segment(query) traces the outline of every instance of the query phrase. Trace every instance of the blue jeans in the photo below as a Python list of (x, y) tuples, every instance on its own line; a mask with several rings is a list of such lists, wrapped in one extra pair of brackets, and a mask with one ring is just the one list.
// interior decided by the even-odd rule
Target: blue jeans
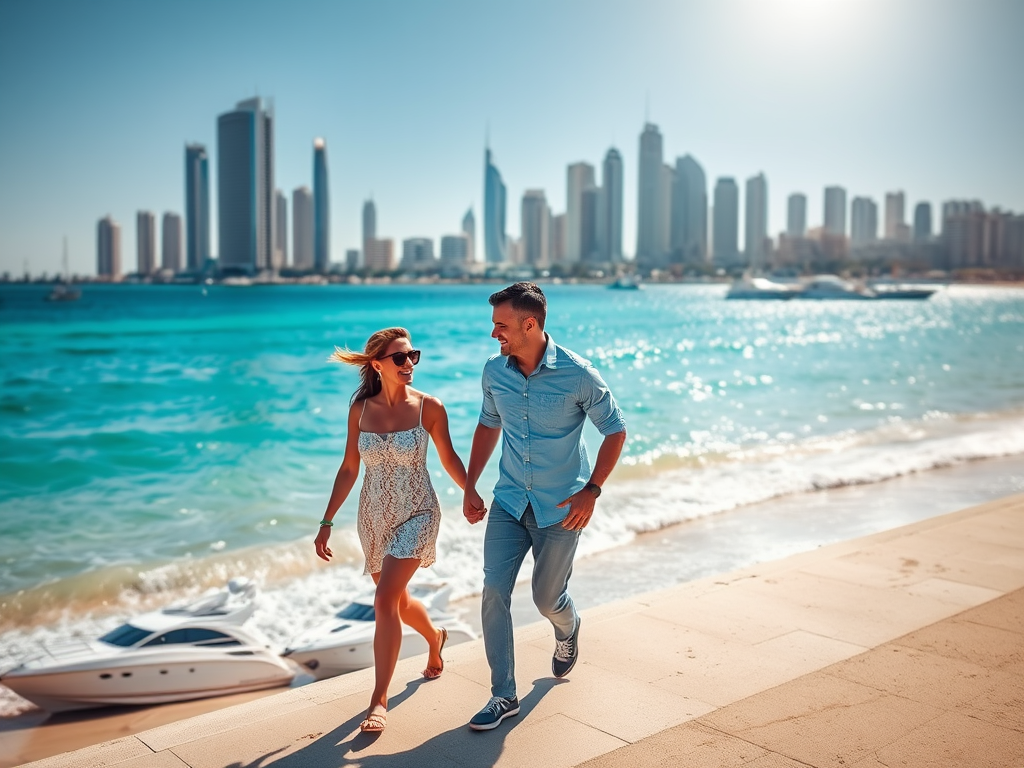
[(485, 651), (491, 671), (491, 695), (510, 698), (516, 695), (513, 631), (511, 612), (511, 597), (516, 579), (527, 552), (532, 549), (535, 561), (532, 581), (533, 599), (540, 613), (552, 622), (557, 640), (567, 639), (575, 629), (577, 614), (567, 589), (580, 532), (564, 529), (560, 523), (544, 528), (538, 527), (532, 508), (528, 506), (520, 521), (494, 502), (489, 513), (484, 542), (484, 579), (481, 614)]

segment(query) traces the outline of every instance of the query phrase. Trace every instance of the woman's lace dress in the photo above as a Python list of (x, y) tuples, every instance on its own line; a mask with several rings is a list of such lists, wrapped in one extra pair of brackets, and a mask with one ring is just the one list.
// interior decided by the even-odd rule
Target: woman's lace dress
[(385, 554), (401, 559), (419, 558), (423, 567), (428, 567), (435, 562), (435, 546), (441, 514), (439, 502), (431, 483), (426, 464), (426, 458), (429, 434), (422, 425), (422, 399), (420, 405), (420, 423), (412, 429), (382, 434), (360, 430), (358, 447), (365, 469), (359, 504), (357, 526), (366, 561), (364, 574), (380, 573)]

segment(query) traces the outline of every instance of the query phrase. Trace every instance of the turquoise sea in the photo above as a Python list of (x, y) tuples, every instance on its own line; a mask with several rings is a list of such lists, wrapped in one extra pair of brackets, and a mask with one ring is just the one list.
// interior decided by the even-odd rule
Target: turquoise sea
[[(494, 352), (487, 295), (501, 286), (85, 286), (80, 302), (46, 303), (46, 286), (6, 286), (0, 294), (0, 664), (42, 633), (93, 632), (133, 610), (195, 593), (243, 573), (263, 584), (262, 628), (279, 640), (367, 585), (353, 526), (357, 494), (344, 505), (335, 537), (336, 564), (321, 568), (310, 546), (343, 451), (346, 410), (357, 372), (325, 360), (335, 345), (360, 348), (371, 331), (390, 325), (405, 325), (424, 354), (413, 384), (445, 401), (457, 450), (466, 458), (479, 407), (481, 365)], [(651, 285), (640, 291), (610, 291), (602, 286), (550, 284), (548, 330), (558, 342), (590, 358), (604, 374), (626, 415), (630, 440), (582, 549), (592, 552), (625, 543), (637, 533), (781, 495), (878, 480), (985, 457), (1024, 455), (1024, 291), (992, 287), (950, 287), (923, 302), (726, 302), (724, 285)], [(482, 526), (471, 528), (461, 519), (461, 497), (431, 453), (431, 467), (445, 514), (433, 576), (454, 582), (458, 595), (477, 590)]]

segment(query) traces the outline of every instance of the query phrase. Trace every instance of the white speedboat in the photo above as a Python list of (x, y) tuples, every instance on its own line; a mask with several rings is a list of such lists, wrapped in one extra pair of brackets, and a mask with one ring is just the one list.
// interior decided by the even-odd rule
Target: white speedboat
[(0, 673), (0, 683), (49, 712), (56, 712), (111, 705), (143, 705), (195, 699), (288, 685), (299, 670), (272, 651), (261, 636), (239, 626), (254, 612), (255, 587), (247, 580), (237, 579), (221, 592), (208, 594), (191, 603), (142, 614), (96, 640), (74, 640), (43, 646), (39, 653)]
[(614, 281), (608, 285), (608, 289), (619, 290), (638, 290), (643, 287), (635, 275), (621, 275)]
[(876, 294), (869, 289), (861, 287), (851, 282), (834, 275), (818, 275), (808, 280), (800, 291), (796, 294), (794, 298), (826, 300), (832, 299), (863, 300), (876, 298)]
[(787, 300), (793, 298), (799, 291), (799, 286), (775, 282), (763, 277), (743, 277), (735, 281), (726, 295), (726, 299), (766, 299)]
[[(291, 640), (282, 656), (306, 666), (319, 680), (373, 666), (373, 641), (375, 629), (374, 594), (370, 592), (350, 602), (331, 619), (300, 634)], [(476, 635), (468, 625), (446, 609), (452, 587), (442, 584), (409, 585), (410, 594), (424, 604), (435, 626), (444, 627), (448, 633), (447, 647), (475, 639)], [(410, 627), (403, 625), (403, 635), (399, 659), (427, 653), (429, 647), (423, 637)]]

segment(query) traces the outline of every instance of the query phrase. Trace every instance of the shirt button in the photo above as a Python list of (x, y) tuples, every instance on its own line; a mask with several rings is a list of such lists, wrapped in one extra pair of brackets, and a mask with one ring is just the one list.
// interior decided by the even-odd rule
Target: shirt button
[(528, 437), (527, 436), (524, 432), (524, 434), (522, 434), (522, 438), (524, 439)]
[(523, 417), (524, 420), (527, 420), (529, 416), (525, 415)]
[(523, 396), (526, 397), (528, 397), (528, 392), (523, 392)]
[(530, 491), (532, 490), (532, 486), (527, 486), (527, 490)]

